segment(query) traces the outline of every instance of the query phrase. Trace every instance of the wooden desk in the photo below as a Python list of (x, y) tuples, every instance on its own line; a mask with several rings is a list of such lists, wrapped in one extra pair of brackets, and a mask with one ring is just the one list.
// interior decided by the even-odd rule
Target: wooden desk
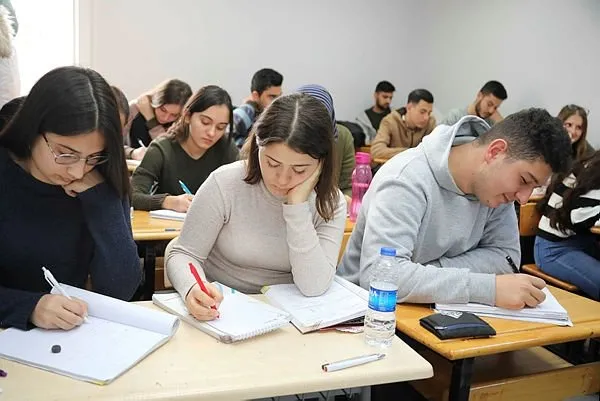
[(590, 229), (591, 233), (596, 234), (600, 234), (600, 227), (596, 226), (595, 226)]
[(373, 160), (373, 164), (380, 165), (385, 164), (388, 160), (389, 162), (389, 158), (374, 158)]
[(482, 318), (495, 328), (497, 335), (491, 338), (466, 340), (462, 339), (442, 341), (434, 335), (420, 326), (419, 319), (432, 313), (430, 308), (420, 305), (398, 305), (396, 313), (397, 319), (397, 330), (401, 333), (422, 344), (448, 360), (453, 361), (452, 378), (450, 389), (450, 401), (461, 400), (468, 400), (473, 362), (474, 357), (496, 354), (547, 345), (565, 343), (600, 336), (600, 303), (554, 287), (548, 287), (557, 299), (568, 312), (574, 327), (563, 327), (552, 325), (491, 318)]
[(321, 364), (374, 352), (373, 348), (366, 346), (363, 334), (324, 333), (300, 334), (291, 324), (280, 330), (242, 342), (228, 345), (221, 343), (182, 321), (176, 335), (167, 343), (112, 383), (104, 387), (79, 381), (31, 367), (0, 359), (0, 367), (8, 372), (8, 377), (0, 379), (4, 392), (0, 397), (1, 401), (24, 400), (36, 401), (100, 399), (105, 400), (235, 400), (279, 396), (404, 381), (424, 379), (432, 376), (433, 370), (428, 362), (396, 336), (384, 360), (336, 372), (326, 373), (321, 370)]
[(183, 225), (183, 222), (179, 221), (154, 218), (150, 217), (149, 212), (145, 211), (134, 211), (134, 216), (132, 220), (132, 225), (133, 239), (137, 242), (139, 251), (143, 259), (144, 278), (141, 295), (143, 300), (149, 300), (154, 292), (155, 284), (156, 247), (157, 243), (167, 242), (178, 236)]
[(351, 233), (353, 230), (355, 223), (351, 221), (349, 217), (346, 218), (344, 233)]

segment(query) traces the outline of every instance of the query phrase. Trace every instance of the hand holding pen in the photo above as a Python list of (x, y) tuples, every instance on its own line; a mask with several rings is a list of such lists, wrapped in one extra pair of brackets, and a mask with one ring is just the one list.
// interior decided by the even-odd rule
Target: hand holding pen
[(87, 312), (87, 304), (81, 300), (72, 298), (68, 295), (48, 270), (43, 267), (44, 276), (49, 283), (52, 282), (56, 284), (51, 284), (60, 294), (44, 294), (37, 303), (31, 315), (30, 320), (35, 326), (46, 329), (56, 329), (69, 330), (80, 325), (86, 320)]
[(189, 269), (196, 282), (192, 287), (185, 298), (186, 306), (191, 314), (198, 320), (212, 320), (219, 317), (218, 307), (223, 300), (223, 296), (217, 287), (203, 280), (195, 267), (192, 263), (189, 263)]

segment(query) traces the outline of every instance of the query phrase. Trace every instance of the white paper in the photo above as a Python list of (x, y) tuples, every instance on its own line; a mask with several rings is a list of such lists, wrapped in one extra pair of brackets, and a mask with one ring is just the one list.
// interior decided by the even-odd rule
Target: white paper
[(163, 209), (159, 209), (161, 210), (154, 210), (149, 212), (150, 217), (155, 218), (163, 219), (180, 221), (184, 221), (187, 213), (172, 211), (174, 210)]

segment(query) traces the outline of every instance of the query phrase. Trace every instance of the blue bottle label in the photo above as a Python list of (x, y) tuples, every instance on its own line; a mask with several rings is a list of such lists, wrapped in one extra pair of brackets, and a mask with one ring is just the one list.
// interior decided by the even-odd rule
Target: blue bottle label
[(395, 311), (397, 296), (397, 290), (385, 290), (374, 288), (371, 285), (369, 293), (369, 300), (368, 307), (373, 310), (380, 312), (393, 312)]

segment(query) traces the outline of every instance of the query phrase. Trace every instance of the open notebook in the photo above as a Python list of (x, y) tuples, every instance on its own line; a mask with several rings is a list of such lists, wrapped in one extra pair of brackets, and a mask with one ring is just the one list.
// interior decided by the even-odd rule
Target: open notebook
[(180, 221), (184, 221), (186, 216), (186, 213), (178, 212), (171, 210), (165, 209), (161, 209), (159, 210), (154, 210), (149, 212), (150, 216), (150, 217), (163, 219)]
[[(70, 296), (80, 298), (88, 304), (88, 321), (70, 331), (35, 329), (28, 331), (10, 328), (0, 333), (0, 357), (67, 376), (97, 384), (108, 384), (166, 342), (174, 335), (179, 323), (177, 318), (166, 313), (62, 284), (62, 286)], [(51, 350), (54, 345), (60, 345), (61, 352), (52, 354)]]
[(435, 309), (440, 312), (447, 311), (452, 311), (469, 312), (481, 316), (508, 319), (526, 321), (553, 324), (563, 326), (573, 326), (566, 310), (560, 304), (546, 286), (543, 290), (546, 296), (545, 300), (534, 308), (527, 307), (520, 310), (511, 310), (498, 307), (475, 303), (459, 304), (443, 304), (439, 303), (435, 304)]
[(336, 275), (330, 287), (322, 296), (312, 297), (303, 296), (295, 284), (281, 284), (262, 287), (262, 291), (273, 304), (283, 309), (292, 315), (292, 323), (303, 333), (314, 331), (364, 316), (368, 307), (368, 291)]
[(169, 312), (181, 317), (181, 319), (224, 343), (230, 343), (243, 340), (270, 332), (288, 324), (290, 317), (287, 313), (263, 302), (219, 284), (223, 291), (224, 298), (219, 307), (220, 318), (211, 321), (203, 322), (196, 319), (189, 313), (182, 299), (178, 293), (154, 294), (152, 299), (155, 304)]

